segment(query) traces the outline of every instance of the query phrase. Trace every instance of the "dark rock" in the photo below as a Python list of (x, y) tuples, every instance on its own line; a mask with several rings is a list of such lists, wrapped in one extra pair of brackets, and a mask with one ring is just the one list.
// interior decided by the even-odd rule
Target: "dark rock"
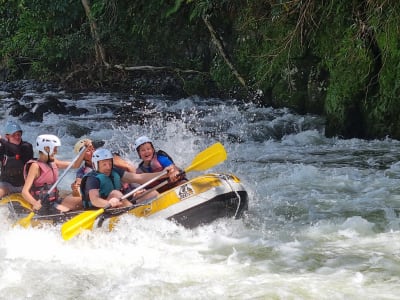
[(79, 137), (90, 135), (91, 129), (87, 127), (83, 126), (74, 123), (71, 123), (67, 124), (67, 129), (68, 133), (77, 138), (81, 138)]
[(55, 114), (67, 114), (68, 111), (67, 111), (65, 103), (62, 102), (54, 96), (48, 95), (47, 95), (45, 99), (45, 103), (44, 104), (48, 106), (50, 112), (54, 113)]
[(41, 115), (37, 115), (32, 112), (28, 112), (24, 114), (20, 119), (21, 122), (42, 122), (43, 120), (43, 116)]
[(85, 115), (89, 113), (89, 110), (85, 108), (78, 108), (75, 106), (71, 106), (67, 108), (68, 110), (68, 114), (72, 116), (78, 116)]
[(34, 100), (33, 96), (29, 95), (23, 95), (20, 99), (21, 103), (30, 104), (31, 104), (35, 101)]
[(26, 107), (22, 105), (17, 102), (15, 102), (8, 107), (11, 108), (11, 109), (9, 113), (12, 116), (16, 117), (28, 112), (29, 111)]

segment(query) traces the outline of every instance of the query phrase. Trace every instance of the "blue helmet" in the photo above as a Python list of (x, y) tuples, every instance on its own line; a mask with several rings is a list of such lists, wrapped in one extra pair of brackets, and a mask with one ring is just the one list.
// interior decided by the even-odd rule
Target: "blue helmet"
[(12, 121), (10, 121), (6, 123), (5, 130), (5, 134), (12, 134), (18, 131), (21, 131), (22, 133), (22, 130), (19, 124), (16, 123)]

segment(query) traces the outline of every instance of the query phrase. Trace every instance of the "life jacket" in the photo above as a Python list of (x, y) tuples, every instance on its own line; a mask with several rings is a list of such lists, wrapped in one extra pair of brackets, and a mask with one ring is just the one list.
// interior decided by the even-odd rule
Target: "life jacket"
[(33, 152), (31, 144), (23, 141), (18, 145), (11, 143), (4, 139), (0, 139), (0, 151), (1, 173), (0, 180), (7, 182), (14, 186), (24, 186), (24, 176), (23, 172), (25, 163), (29, 160), (33, 158)]
[[(164, 168), (161, 164), (159, 160), (159, 156), (164, 156), (168, 158), (172, 163), (174, 163), (172, 158), (164, 151), (163, 150), (159, 150), (154, 154), (149, 166), (144, 166), (144, 162), (143, 161), (141, 162), (136, 170), (137, 175), (138, 174), (147, 173), (152, 173), (161, 172)], [(156, 190), (160, 193), (161, 193), (187, 181), (187, 179), (183, 177), (183, 181), (181, 180), (174, 183), (169, 183), (158, 189)], [(147, 186), (148, 189), (152, 188), (156, 186), (162, 182), (166, 180), (167, 179), (159, 179), (152, 183)]]
[(159, 160), (160, 155), (161, 156), (163, 156), (167, 157), (173, 164), (173, 161), (171, 157), (165, 152), (162, 150), (158, 150), (160, 151), (157, 151), (150, 162), (150, 165), (148, 166), (144, 166), (144, 162), (143, 161), (141, 162), (136, 170), (137, 175), (138, 174), (147, 173), (153, 173), (162, 171), (164, 169)]
[(76, 177), (82, 178), (85, 174), (87, 174), (92, 171), (93, 171), (93, 169), (85, 164), (83, 165), (78, 169), (76, 173)]
[(104, 174), (96, 171), (92, 171), (84, 175), (80, 186), (82, 198), (83, 206), (85, 208), (89, 208), (93, 206), (90, 201), (89, 196), (85, 193), (85, 189), (86, 183), (88, 177), (94, 177), (98, 179), (100, 183), (100, 187), (99, 192), (100, 197), (106, 199), (112, 190), (120, 190), (122, 186), (121, 183), (121, 178), (119, 174), (113, 169), (110, 176)]
[[(38, 200), (42, 200), (46, 195), (50, 189), (53, 184), (57, 181), (59, 172), (57, 166), (54, 162), (46, 163), (33, 159), (28, 161), (25, 165), (24, 170), (24, 178), (26, 178), (30, 167), (33, 162), (37, 163), (39, 167), (40, 171), (39, 177), (35, 178), (33, 182), (31, 189), (30, 187), (30, 192), (33, 197)], [(55, 201), (58, 197), (58, 189), (54, 188), (52, 192), (49, 194), (48, 201)]]

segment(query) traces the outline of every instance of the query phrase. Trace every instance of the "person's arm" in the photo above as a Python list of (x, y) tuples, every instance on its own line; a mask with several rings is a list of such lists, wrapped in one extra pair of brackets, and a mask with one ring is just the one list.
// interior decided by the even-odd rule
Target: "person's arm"
[(8, 144), (8, 141), (2, 138), (1, 137), (0, 135), (0, 156), (3, 156), (5, 153), (5, 146), (4, 146), (7, 142)]
[(89, 196), (90, 202), (91, 202), (93, 206), (100, 208), (106, 207), (109, 203), (110, 202), (100, 197), (99, 189), (90, 189), (88, 194)]
[(173, 164), (173, 163), (168, 157), (163, 155), (159, 155), (158, 158), (158, 160), (162, 167), (165, 168)]
[(26, 177), (24, 185), (21, 193), (22, 193), (23, 198), (30, 203), (33, 207), (33, 209), (38, 210), (41, 208), (41, 202), (37, 200), (30, 194), (30, 190), (33, 184), (33, 182), (40, 174), (40, 169), (37, 163), (32, 163), (30, 166), (27, 177)]
[(89, 176), (86, 180), (83, 193), (88, 197), (93, 206), (101, 208), (101, 207), (105, 207), (108, 203), (106, 200), (100, 197), (100, 183), (99, 179), (95, 178), (96, 177)]
[[(122, 178), (121, 176), (122, 181), (129, 183), (136, 183), (143, 184), (160, 175), (163, 172), (150, 173), (146, 173), (138, 174), (126, 171), (127, 172), (124, 172)], [(179, 172), (178, 168), (174, 165), (171, 165), (164, 169), (168, 172), (168, 173), (160, 178), (169, 178), (170, 181), (173, 182), (177, 181), (179, 176)]]
[(80, 187), (82, 179), (83, 178), (77, 177), (76, 177), (75, 181), (71, 184), (72, 196), (76, 197), (80, 197), (81, 195), (80, 191)]
[[(81, 166), (84, 159), (85, 153), (85, 151), (82, 151), (72, 166), (74, 169), (78, 168)], [(59, 160), (56, 158), (54, 158), (54, 161), (59, 169), (66, 169), (69, 165), (72, 162), (70, 161), (65, 161)], [(86, 147), (88, 147), (89, 146), (89, 142), (86, 141), (84, 145)]]
[(25, 163), (31, 159), (33, 159), (33, 149), (32, 144), (31, 144), (27, 142), (23, 142), (21, 149), (21, 158), (24, 163)]
[(134, 166), (125, 160), (120, 157), (119, 155), (115, 154), (113, 156), (113, 162), (115, 167), (125, 170), (129, 172), (135, 173), (136, 171), (136, 170), (135, 166)]
[[(69, 161), (65, 161), (59, 160), (55, 158), (54, 157), (54, 162), (57, 166), (60, 169), (64, 169), (68, 167), (71, 162)], [(74, 167), (73, 165), (72, 167)]]
[(185, 174), (184, 175), (184, 170), (176, 166), (170, 157), (164, 155), (160, 155), (159, 154), (158, 159), (163, 168), (167, 168), (165, 167), (173, 165), (179, 170), (179, 176), (182, 180), (183, 179), (187, 180)]
[[(107, 205), (111, 205), (113, 207), (118, 207), (121, 203), (120, 204), (120, 199), (116, 198), (106, 199), (102, 198), (100, 194), (100, 182), (97, 178), (93, 177), (88, 177), (86, 181), (84, 194), (88, 196), (90, 201), (94, 207), (103, 208), (107, 206)], [(109, 196), (109, 198), (112, 193), (112, 191)]]

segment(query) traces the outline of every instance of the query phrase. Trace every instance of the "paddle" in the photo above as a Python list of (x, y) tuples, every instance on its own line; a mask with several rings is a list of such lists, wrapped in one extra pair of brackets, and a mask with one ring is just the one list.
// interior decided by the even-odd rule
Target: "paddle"
[(32, 205), (24, 199), (20, 193), (14, 193), (2, 198), (0, 201), (0, 205), (1, 205), (12, 202), (19, 202), (21, 206), (31, 211), (32, 211)]
[[(83, 230), (88, 229), (92, 229), (94, 223), (97, 217), (103, 214), (111, 205), (107, 205), (106, 207), (93, 211), (87, 211), (71, 219), (62, 225), (61, 230), (61, 234), (64, 240), (68, 240), (78, 234)], [(210, 168), (224, 161), (227, 157), (225, 149), (221, 143), (215, 143), (215, 144), (202, 151), (193, 160), (191, 165), (185, 169), (185, 173), (192, 171), (202, 171)], [(140, 190), (167, 174), (165, 170), (161, 174), (121, 197), (121, 200), (127, 198), (136, 192)]]
[[(62, 180), (73, 165), (84, 151), (86, 151), (86, 147), (82, 147), (82, 148), (78, 154), (71, 162), (64, 171), (63, 173), (52, 186), (51, 186), (42, 202), (49, 200), (47, 199), (50, 194)], [(35, 214), (34, 211), (30, 212), (28, 216), (19, 220), (17, 223), (18, 224), (23, 227), (27, 228), (30, 224), (31, 221)]]

